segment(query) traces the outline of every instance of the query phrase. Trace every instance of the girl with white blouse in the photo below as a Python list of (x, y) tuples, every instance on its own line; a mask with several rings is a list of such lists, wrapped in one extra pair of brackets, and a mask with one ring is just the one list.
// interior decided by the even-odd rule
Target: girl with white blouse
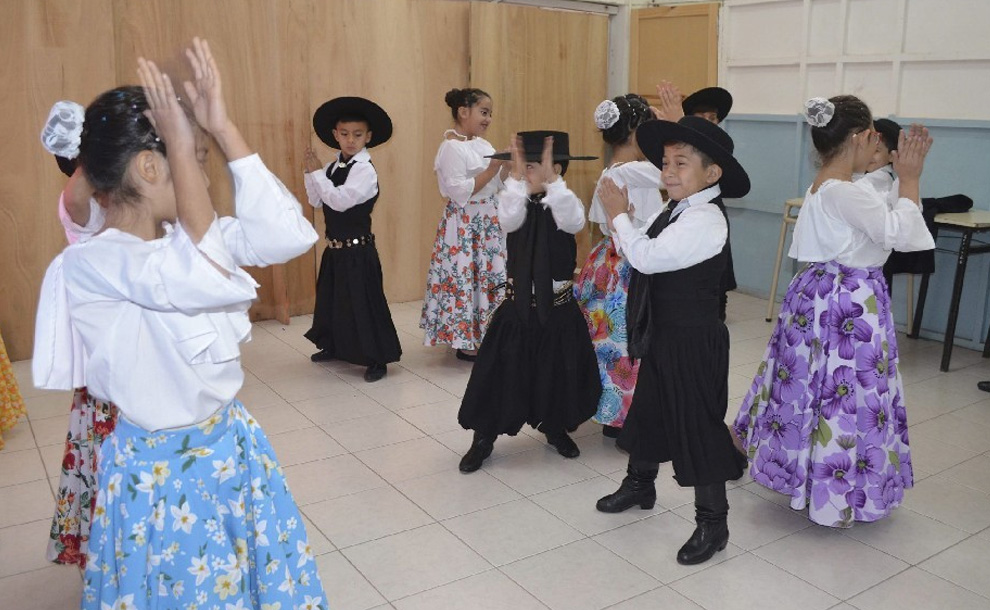
[(492, 98), (481, 89), (451, 89), (444, 98), (451, 111), (456, 126), (446, 132), (436, 157), (434, 166), (441, 194), (448, 199), (438, 229), (430, 265), (420, 324), (424, 331), (424, 345), (446, 344), (454, 348), (459, 359), (473, 361), (486, 330), (488, 319), (498, 303), (497, 291), (506, 282), (505, 245), (497, 214), (497, 194), (502, 187), (502, 162), (485, 157), (496, 152), (493, 146), (483, 138), (492, 120)]
[(762, 363), (733, 426), (751, 460), (750, 473), (759, 484), (789, 496), (793, 510), (809, 509), (809, 519), (824, 526), (851, 527), (855, 521), (874, 521), (885, 517), (902, 502), (904, 489), (914, 486), (903, 385), (898, 365), (897, 339), (882, 267), (892, 249), (912, 252), (935, 247), (920, 210), (919, 181), (925, 157), (933, 141), (919, 124), (900, 134), (892, 167), (899, 177), (898, 198), (890, 202), (864, 182), (853, 182), (853, 174), (865, 171), (880, 142), (868, 107), (854, 96), (809, 99), (806, 115), (822, 166), (806, 195), (794, 232), (790, 256), (807, 264), (790, 284)]
[[(35, 357), (49, 361), (77, 358), (70, 368), (82, 369), (90, 393), (118, 405), (118, 423), (102, 447), (95, 509), (81, 607), (87, 609), (157, 606), (164, 597), (177, 607), (328, 607), (302, 522), (267, 437), (236, 397), (243, 381), (239, 344), (250, 339), (251, 325), (247, 314), (258, 286), (242, 267), (282, 263), (309, 250), (318, 238), (291, 193), (270, 173), (227, 117), (217, 66), (206, 43), (196, 38), (186, 53), (196, 78), (185, 85), (184, 95), (200, 128), (217, 142), (227, 159), (233, 182), (237, 217), (217, 218), (209, 197), (202, 157), (196, 158), (197, 130), (179, 101), (169, 78), (152, 63), (138, 59), (141, 87), (121, 87), (102, 94), (86, 109), (77, 158), (106, 214), (103, 231), (68, 248), (50, 266), (45, 279), (56, 298), (39, 306), (38, 324), (54, 327), (55, 342), (36, 345)], [(71, 386), (72, 374), (47, 378), (44, 387)]]
[[(589, 212), (589, 220), (599, 225), (603, 238), (591, 251), (574, 286), (575, 296), (587, 322), (598, 360), (602, 389), (595, 420), (603, 425), (603, 434), (615, 438), (621, 429), (632, 401), (639, 362), (630, 358), (627, 345), (626, 300), (632, 270), (627, 260), (616, 248), (601, 199), (596, 189)], [(612, 149), (611, 164), (602, 171), (599, 183), (608, 177), (620, 187), (626, 189), (630, 205), (630, 218), (635, 228), (642, 228), (651, 217), (662, 208), (660, 169), (645, 159), (636, 142), (635, 131), (639, 125), (655, 117), (646, 99), (631, 93), (603, 101), (596, 109), (594, 119), (604, 141)]]

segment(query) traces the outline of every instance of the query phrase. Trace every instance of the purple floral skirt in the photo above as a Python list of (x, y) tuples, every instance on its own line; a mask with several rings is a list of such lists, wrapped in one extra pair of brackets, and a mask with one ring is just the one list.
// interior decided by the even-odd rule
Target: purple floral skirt
[(898, 368), (897, 340), (882, 268), (851, 268), (832, 262), (808, 264), (791, 282), (763, 359), (733, 427), (749, 453), (751, 475), (759, 484), (790, 496), (793, 510), (808, 508), (810, 520), (832, 527), (851, 527), (854, 521), (875, 521), (886, 516), (901, 503), (904, 489), (914, 486), (902, 383)]

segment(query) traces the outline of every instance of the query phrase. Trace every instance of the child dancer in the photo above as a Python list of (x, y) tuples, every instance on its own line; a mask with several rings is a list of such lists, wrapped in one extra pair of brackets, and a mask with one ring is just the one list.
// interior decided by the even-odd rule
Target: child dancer
[(71, 246), (50, 266), (45, 280), (61, 283), (64, 297), (55, 312), (82, 343), (83, 369), (91, 393), (114, 401), (120, 413), (116, 429), (109, 435), (101, 455), (98, 496), (85, 575), (82, 608), (145, 607), (166, 596), (175, 607), (328, 607), (299, 515), (265, 435), (235, 396), (243, 381), (238, 344), (250, 338), (249, 307), (257, 285), (239, 265), (265, 265), (285, 261), (310, 249), (317, 236), (292, 195), (262, 164), (227, 117), (216, 65), (206, 43), (194, 38), (194, 50), (187, 50), (196, 80), (184, 88), (199, 125), (215, 139), (226, 156), (233, 175), (238, 218), (217, 218), (210, 201), (204, 172), (196, 157), (194, 130), (175, 95), (171, 82), (154, 64), (139, 58), (139, 75), (145, 88), (123, 87), (103, 93), (86, 110), (78, 163), (108, 211), (104, 231), (85, 242)]
[(474, 441), (458, 466), (463, 473), (476, 471), (491, 453), (498, 434), (516, 435), (525, 422), (540, 430), (563, 457), (574, 458), (581, 452), (568, 434), (594, 414), (601, 391), (597, 363), (584, 319), (574, 299), (571, 279), (576, 261), (576, 242), (574, 236), (585, 224), (584, 206), (575, 194), (567, 188), (562, 178), (570, 160), (590, 160), (596, 157), (571, 157), (566, 132), (536, 131), (520, 133), (511, 146), (511, 162), (511, 175), (498, 199), (502, 228), (507, 232), (508, 268), (508, 298), (496, 309), (464, 394), (458, 417), (463, 428), (474, 430)]
[[(49, 561), (64, 564), (75, 564), (84, 569), (97, 488), (96, 475), (99, 447), (115, 426), (117, 413), (114, 405), (91, 395), (84, 386), (83, 370), (71, 371), (72, 383), (60, 389), (74, 389), (55, 507), (46, 555)], [(73, 101), (60, 101), (54, 105), (41, 135), (44, 147), (54, 155), (60, 169), (69, 179), (59, 199), (58, 214), (69, 244), (85, 241), (102, 228), (104, 223), (104, 211), (93, 197), (94, 191), (76, 162), (84, 109)], [(57, 350), (45, 349), (59, 333), (50, 325), (56, 318), (47, 312), (47, 308), (60, 299), (49, 290), (55, 287), (52, 282), (45, 282), (38, 308), (46, 310), (38, 319), (49, 323), (36, 325), (36, 353), (32, 362), (33, 376), (37, 383), (50, 386), (48, 381), (62, 375), (55, 370), (72, 363), (52, 361)]]
[(312, 328), (304, 335), (321, 349), (310, 358), (315, 362), (337, 359), (367, 367), (364, 377), (367, 382), (378, 381), (387, 374), (387, 363), (399, 361), (401, 348), (384, 293), (381, 266), (371, 227), (371, 214), (380, 194), (376, 172), (367, 149), (384, 143), (391, 137), (392, 123), (386, 112), (374, 102), (360, 97), (341, 97), (326, 102), (314, 113), (313, 122), (315, 133), (327, 145), (340, 151), (335, 160), (324, 167), (312, 150), (307, 148), (305, 185), (309, 202), (315, 209), (323, 206), (328, 244), (321, 261)]
[(497, 214), (496, 196), (502, 186), (501, 161), (487, 158), (496, 151), (483, 136), (492, 121), (492, 98), (481, 89), (451, 89), (445, 97), (456, 125), (445, 133), (434, 164), (441, 194), (448, 200), (439, 224), (428, 275), (420, 326), (425, 332), (424, 345), (447, 344), (455, 348), (458, 359), (473, 361), (486, 330), (489, 318), (497, 303), (497, 287), (505, 283), (505, 256), (502, 232)]
[[(639, 363), (629, 358), (626, 340), (626, 297), (631, 268), (615, 247), (601, 201), (596, 192), (593, 197), (588, 220), (598, 223), (604, 237), (592, 250), (575, 284), (575, 295), (587, 322), (598, 360), (602, 392), (594, 420), (603, 424), (603, 434), (614, 438), (621, 429), (632, 400)], [(654, 116), (645, 99), (633, 93), (601, 102), (595, 112), (595, 122), (605, 142), (612, 147), (611, 165), (602, 172), (600, 180), (610, 177), (619, 187), (626, 186), (632, 210), (631, 220), (638, 229), (662, 206), (659, 189), (661, 185), (659, 169), (644, 159), (635, 141), (635, 129)]]
[(882, 118), (873, 120), (873, 128), (879, 136), (877, 148), (866, 169), (865, 173), (854, 174), (854, 181), (860, 181), (876, 190), (879, 195), (887, 201), (889, 206), (893, 206), (899, 198), (899, 182), (893, 167), (893, 162), (902, 128), (899, 124), (889, 119)]
[(879, 142), (868, 107), (853, 95), (811, 99), (806, 106), (814, 145), (821, 159), (821, 168), (806, 195), (794, 233), (790, 256), (808, 264), (791, 282), (764, 357), (735, 421), (735, 430), (752, 460), (750, 471), (757, 482), (791, 497), (791, 507), (797, 511), (809, 506), (809, 518), (817, 524), (848, 528), (856, 521), (875, 521), (891, 513), (913, 482), (902, 382), (898, 367), (897, 339), (881, 267), (892, 248), (904, 251), (934, 248), (933, 240), (924, 223), (919, 206), (919, 179), (931, 140), (922, 126), (912, 126), (910, 134), (901, 133), (892, 165), (900, 178), (899, 198), (891, 208), (875, 190), (851, 179), (854, 173), (866, 170)]
[(750, 190), (749, 176), (732, 155), (733, 139), (714, 124), (699, 117), (685, 116), (678, 122), (650, 121), (637, 129), (637, 143), (651, 162), (663, 167), (662, 180), (672, 200), (663, 212), (651, 219), (648, 229), (635, 229), (627, 215), (628, 197), (606, 178), (599, 187), (601, 199), (615, 230), (613, 234), (619, 248), (635, 271), (630, 283), (628, 306), (630, 355), (642, 358), (633, 402), (617, 444), (631, 454), (626, 476), (617, 492), (599, 499), (597, 509), (604, 512), (621, 512), (634, 505), (650, 509), (656, 501), (655, 480), (660, 462), (672, 461), (676, 480), (682, 486), (694, 486), (697, 529), (676, 555), (679, 564), (701, 564), (726, 547), (728, 536), (725, 482), (741, 477), (745, 460), (734, 447), (724, 421), (726, 411), (729, 344), (727, 327), (719, 318), (720, 284), (727, 258), (727, 223), (718, 205), (722, 196), (742, 197)]

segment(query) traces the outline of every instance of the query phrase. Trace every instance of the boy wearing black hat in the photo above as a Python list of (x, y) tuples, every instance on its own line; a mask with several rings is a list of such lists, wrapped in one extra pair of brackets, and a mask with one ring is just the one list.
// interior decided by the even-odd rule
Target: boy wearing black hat
[[(880, 136), (880, 141), (864, 175), (854, 177), (854, 181), (862, 181), (872, 187), (886, 200), (891, 204), (897, 201), (899, 182), (893, 170), (893, 153), (897, 150), (899, 135), (902, 128), (899, 124), (889, 119), (874, 119), (874, 128)], [(888, 199), (891, 193), (895, 194), (893, 200)]]
[(729, 346), (728, 331), (718, 315), (722, 278), (728, 255), (728, 225), (718, 205), (722, 196), (742, 197), (750, 190), (749, 176), (732, 155), (733, 139), (716, 125), (700, 117), (685, 116), (676, 123), (654, 120), (638, 127), (637, 142), (649, 161), (662, 168), (662, 179), (671, 200), (642, 231), (634, 229), (628, 217), (626, 195), (610, 181), (603, 181), (598, 193), (614, 228), (613, 237), (634, 270), (630, 283), (627, 318), (630, 356), (641, 358), (635, 396), (617, 445), (631, 454), (626, 476), (617, 492), (599, 499), (597, 509), (603, 512), (621, 512), (635, 505), (651, 509), (656, 501), (655, 480), (660, 462), (672, 461), (677, 483), (695, 488), (696, 530), (677, 554), (677, 562), (688, 565), (702, 563), (727, 546), (728, 534), (725, 482), (741, 477), (747, 459), (735, 449), (725, 424)]
[(570, 156), (566, 132), (536, 131), (519, 133), (508, 152), (491, 157), (512, 160), (512, 170), (499, 197), (499, 220), (507, 238), (507, 297), (495, 311), (481, 346), (457, 417), (461, 426), (474, 431), (472, 446), (459, 463), (461, 472), (475, 472), (492, 452), (495, 439), (500, 434), (516, 435), (526, 422), (541, 431), (563, 457), (577, 457), (581, 451), (567, 434), (595, 414), (601, 391), (597, 360), (583, 316), (573, 298), (572, 279), (576, 263), (576, 233), (585, 226), (585, 206), (561, 179), (570, 160), (588, 160), (596, 158)]
[(327, 246), (323, 254), (318, 279), (312, 328), (304, 335), (321, 350), (310, 357), (315, 362), (337, 359), (367, 367), (364, 378), (368, 382), (378, 381), (387, 374), (387, 363), (399, 361), (401, 348), (384, 293), (381, 266), (371, 227), (371, 214), (379, 195), (377, 174), (367, 149), (383, 143), (391, 137), (392, 123), (386, 112), (375, 103), (360, 97), (341, 97), (326, 102), (314, 113), (313, 124), (317, 136), (330, 147), (340, 150), (335, 160), (324, 167), (311, 149), (306, 150), (305, 185), (309, 202), (315, 208), (323, 207), (326, 224)]

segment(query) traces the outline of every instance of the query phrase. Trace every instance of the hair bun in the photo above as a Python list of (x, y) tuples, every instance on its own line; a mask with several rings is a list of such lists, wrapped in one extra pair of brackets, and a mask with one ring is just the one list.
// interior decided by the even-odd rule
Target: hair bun
[(41, 141), (45, 149), (51, 154), (71, 160), (78, 156), (83, 128), (85, 109), (76, 102), (63, 100), (55, 103), (51, 109), (41, 134)]
[(445, 95), (445, 102), (448, 107), (455, 110), (460, 107), (465, 105), (465, 90), (456, 88), (455, 88), (448, 91)]
[(617, 123), (621, 115), (620, 111), (616, 103), (612, 99), (608, 99), (601, 102), (596, 108), (594, 112), (594, 119), (596, 127), (600, 130), (607, 130)]
[(806, 120), (811, 126), (819, 128), (825, 127), (832, 119), (835, 113), (835, 105), (828, 99), (820, 97), (815, 97), (806, 101), (804, 115)]

